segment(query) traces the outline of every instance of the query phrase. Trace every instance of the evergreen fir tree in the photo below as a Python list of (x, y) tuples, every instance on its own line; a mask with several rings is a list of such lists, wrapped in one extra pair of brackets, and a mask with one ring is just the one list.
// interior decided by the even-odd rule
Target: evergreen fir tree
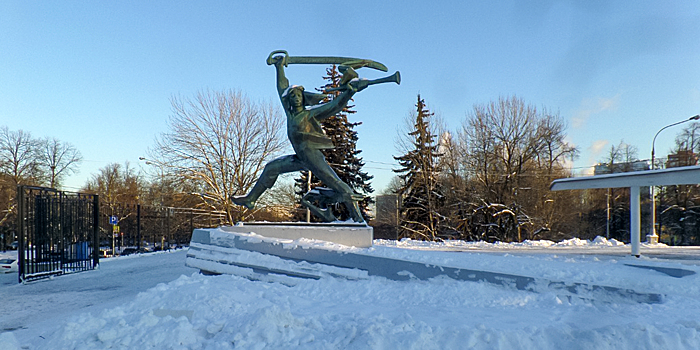
[(436, 136), (431, 133), (428, 118), (434, 115), (427, 108), (423, 99), (418, 95), (416, 107), (417, 113), (413, 131), (408, 134), (414, 147), (404, 155), (395, 158), (402, 168), (394, 170), (402, 180), (402, 187), (398, 190), (398, 194), (401, 199), (400, 213), (402, 237), (426, 240), (438, 240), (438, 227), (442, 217), (438, 212), (444, 197), (441, 193), (438, 181), (437, 161), (439, 156), (438, 145), (435, 141)]
[[(360, 122), (354, 123), (348, 122), (348, 115), (357, 112), (352, 110), (354, 106), (349, 105), (339, 113), (322, 121), (322, 126), (327, 136), (333, 141), (335, 148), (322, 150), (326, 160), (342, 181), (349, 185), (355, 192), (363, 195), (364, 199), (358, 203), (365, 222), (371, 219), (368, 206), (375, 201), (368, 195), (374, 191), (369, 181), (374, 177), (361, 170), (365, 163), (359, 155), (362, 151), (356, 148), (358, 138), (357, 133), (354, 129)], [(295, 180), (296, 192), (299, 199), (311, 189), (318, 187), (324, 187), (323, 183), (312, 174), (311, 182), (309, 187), (308, 171), (302, 171), (300, 177)], [(335, 65), (326, 69), (326, 76), (322, 77), (328, 82), (318, 91), (339, 87), (342, 76)], [(338, 204), (333, 210), (336, 217), (340, 220), (349, 220), (349, 213), (343, 204)], [(339, 90), (330, 93), (324, 102), (331, 100), (340, 94)], [(295, 216), (295, 220), (303, 215), (305, 220), (305, 212), (300, 212)]]

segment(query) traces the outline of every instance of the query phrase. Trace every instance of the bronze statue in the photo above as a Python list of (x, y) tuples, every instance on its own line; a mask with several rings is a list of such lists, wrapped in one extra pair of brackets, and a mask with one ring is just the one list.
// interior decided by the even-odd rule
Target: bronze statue
[[(365, 67), (386, 71), (386, 67), (376, 61), (339, 57), (289, 57), (286, 51), (274, 51), (268, 57), (267, 64), (276, 66), (277, 89), (287, 117), (287, 134), (295, 153), (278, 158), (268, 163), (251, 191), (245, 196), (235, 196), (231, 198), (234, 203), (252, 209), (256, 201), (267, 189), (272, 187), (279, 174), (304, 170), (309, 170), (329, 188), (318, 188), (311, 191), (302, 198), (302, 203), (313, 213), (328, 222), (336, 220), (328, 206), (337, 203), (343, 203), (347, 208), (354, 222), (364, 222), (357, 202), (363, 199), (362, 195), (355, 194), (349, 186), (341, 180), (326, 161), (321, 149), (335, 148), (332, 142), (323, 131), (320, 121), (338, 113), (345, 107), (355, 93), (363, 90), (370, 85), (389, 82), (401, 83), (399, 72), (385, 78), (374, 80), (359, 79), (355, 69)], [(334, 89), (343, 91), (330, 102), (320, 103), (326, 95), (306, 92), (302, 86), (290, 86), (283, 69), (289, 64), (340, 64), (339, 69), (343, 74), (340, 88)]]

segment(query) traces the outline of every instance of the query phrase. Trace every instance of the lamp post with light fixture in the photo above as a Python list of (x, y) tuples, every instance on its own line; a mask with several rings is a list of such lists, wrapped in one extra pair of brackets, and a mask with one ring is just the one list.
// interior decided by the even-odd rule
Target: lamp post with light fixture
[[(647, 243), (658, 243), (658, 235), (656, 229), (656, 208), (655, 193), (654, 186), (650, 186), (651, 200), (651, 233), (647, 237)], [(672, 126), (673, 126), (691, 121), (700, 119), (700, 115), (696, 115), (689, 118), (666, 126), (660, 129), (655, 135), (652, 142), (651, 157), (651, 171), (655, 170), (655, 141), (660, 132)]]

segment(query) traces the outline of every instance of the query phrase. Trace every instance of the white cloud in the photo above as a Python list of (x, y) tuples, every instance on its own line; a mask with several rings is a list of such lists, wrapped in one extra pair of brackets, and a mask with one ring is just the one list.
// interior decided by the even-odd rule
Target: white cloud
[(609, 142), (608, 140), (597, 140), (593, 142), (593, 143), (589, 148), (592, 154), (595, 154), (596, 156), (605, 149)]
[(589, 152), (588, 153), (589, 157), (587, 163), (588, 164), (594, 164), (598, 163), (597, 159), (607, 147), (610, 142), (607, 140), (597, 140), (593, 142), (593, 144), (588, 148)]
[(572, 118), (572, 126), (577, 129), (585, 126), (591, 115), (607, 111), (613, 111), (618, 108), (621, 95), (621, 93), (609, 98), (601, 97), (594, 99), (584, 99), (581, 104), (578, 110)]

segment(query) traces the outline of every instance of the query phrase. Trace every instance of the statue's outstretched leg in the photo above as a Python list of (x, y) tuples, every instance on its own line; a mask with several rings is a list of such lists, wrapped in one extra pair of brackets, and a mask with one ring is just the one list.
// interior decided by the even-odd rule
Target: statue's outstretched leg
[(363, 196), (352, 193), (343, 196), (343, 202), (350, 213), (352, 218), (356, 222), (363, 222), (364, 220), (361, 214), (358, 202), (365, 198)]
[(246, 196), (231, 196), (231, 201), (235, 204), (243, 206), (249, 209), (253, 209), (257, 200), (265, 191), (273, 186), (280, 174), (304, 170), (305, 168), (296, 155), (289, 155), (287, 156), (281, 157), (267, 163), (261, 175), (251, 191)]

